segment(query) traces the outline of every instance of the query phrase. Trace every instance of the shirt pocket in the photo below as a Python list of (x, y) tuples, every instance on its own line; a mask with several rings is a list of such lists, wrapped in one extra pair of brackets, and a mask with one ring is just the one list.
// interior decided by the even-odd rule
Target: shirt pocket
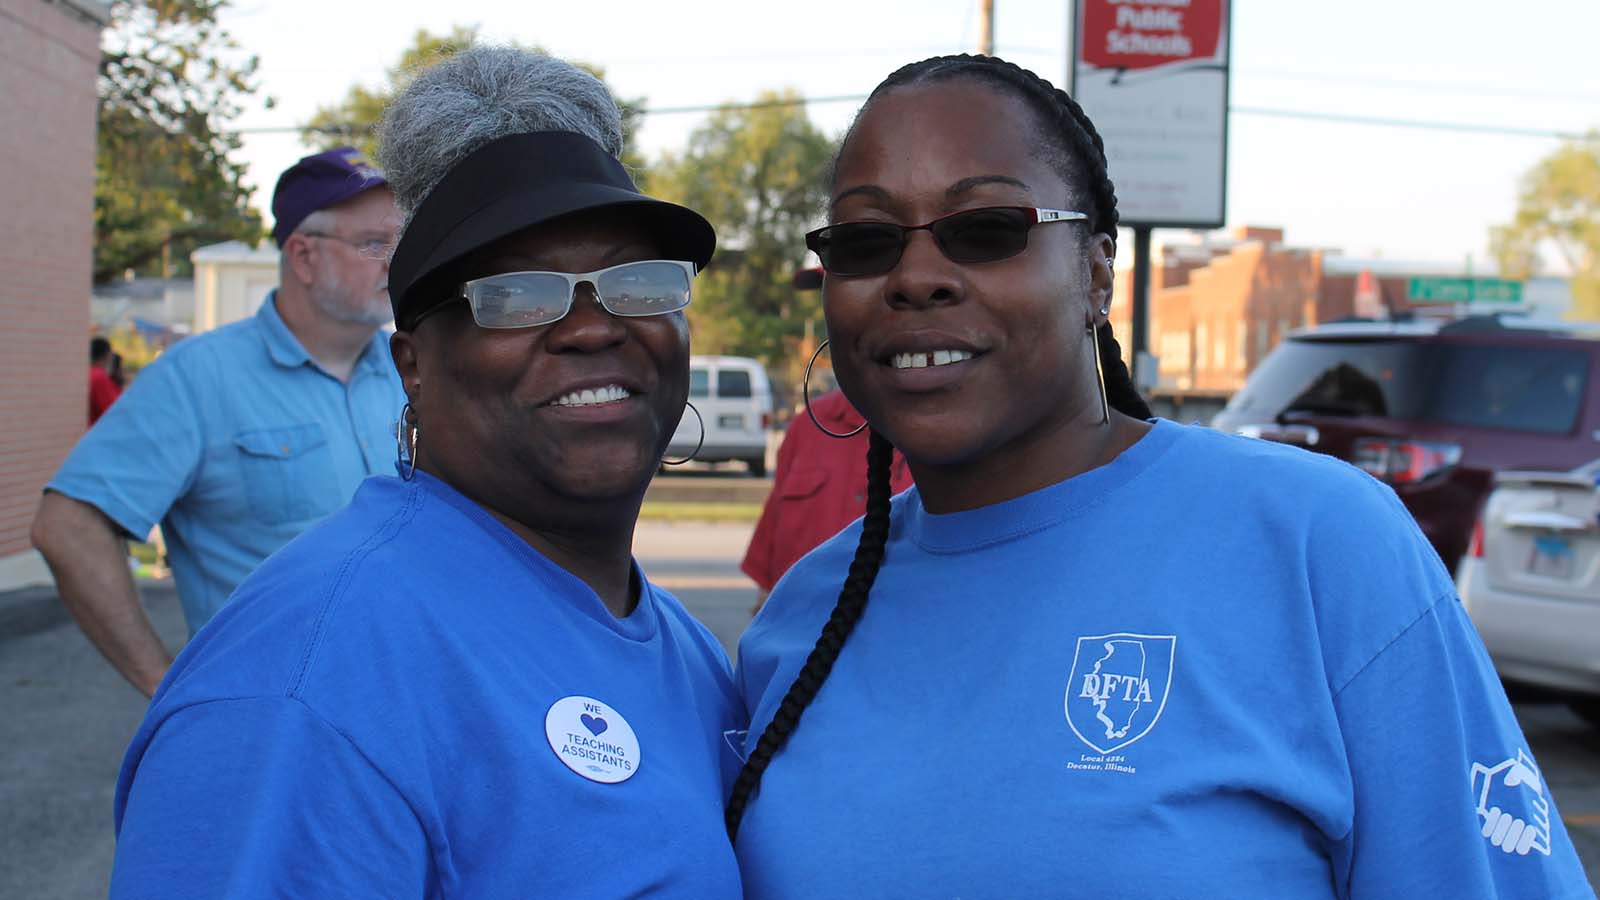
[(779, 500), (801, 500), (815, 495), (829, 480), (828, 471), (814, 467), (794, 468), (777, 488)]
[(301, 521), (320, 517), (336, 509), (342, 501), (330, 448), (321, 425), (310, 423), (241, 432), (233, 438), (239, 454), (241, 476), (253, 516), (264, 523), (277, 524)]

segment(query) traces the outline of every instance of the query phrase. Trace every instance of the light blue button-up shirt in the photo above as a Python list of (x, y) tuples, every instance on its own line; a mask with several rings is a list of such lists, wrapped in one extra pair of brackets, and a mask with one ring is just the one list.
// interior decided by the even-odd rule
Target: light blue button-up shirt
[(405, 399), (390, 355), (387, 332), (375, 333), (345, 384), (318, 367), (276, 311), (276, 293), (269, 296), (255, 317), (178, 343), (150, 365), (76, 446), (46, 488), (97, 507), (131, 535), (142, 540), (158, 521), (162, 526), (172, 570), (191, 633), (209, 620), (253, 567), (321, 517), (347, 503), (367, 475), (395, 472), (394, 425)]

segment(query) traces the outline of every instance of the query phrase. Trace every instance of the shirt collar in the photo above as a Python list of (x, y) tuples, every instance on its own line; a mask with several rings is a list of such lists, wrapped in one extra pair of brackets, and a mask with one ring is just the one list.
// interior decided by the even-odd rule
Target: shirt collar
[(257, 313), (257, 322), (266, 344), (269, 354), (275, 363), (283, 367), (292, 368), (312, 362), (310, 356), (282, 319), (276, 308), (277, 293), (275, 289), (268, 294)]
[[(315, 362), (275, 309), (277, 292), (274, 288), (261, 305), (256, 318), (270, 356), (275, 363), (286, 368), (291, 368), (309, 364), (315, 366)], [(380, 329), (373, 334), (356, 365), (357, 369), (383, 374), (391, 364), (388, 357), (388, 331)]]

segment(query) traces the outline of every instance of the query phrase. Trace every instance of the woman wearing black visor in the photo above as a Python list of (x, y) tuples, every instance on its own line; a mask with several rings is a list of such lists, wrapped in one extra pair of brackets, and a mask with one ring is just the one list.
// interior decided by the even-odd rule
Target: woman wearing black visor
[(735, 761), (723, 733), (741, 727), (725, 655), (713, 637), (643, 575), (630, 554), (638, 507), (686, 404), (690, 285), (716, 244), (711, 226), (695, 212), (640, 195), (619, 162), (621, 119), (603, 84), (570, 64), (518, 49), (474, 48), (423, 73), (387, 112), (379, 158), (409, 220), (390, 266), (394, 358), (410, 401), (399, 422), (400, 477), (369, 479), (350, 505), (267, 561), (174, 664), (126, 758), (117, 796), (119, 842), (115, 896), (476, 897), (739, 897), (741, 886), (721, 822), (723, 789)]

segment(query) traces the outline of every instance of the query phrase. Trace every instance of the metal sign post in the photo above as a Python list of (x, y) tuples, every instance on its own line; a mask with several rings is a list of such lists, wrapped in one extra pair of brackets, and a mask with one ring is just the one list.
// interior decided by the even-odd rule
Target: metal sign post
[(1139, 372), (1149, 350), (1150, 230), (1159, 227), (1210, 229), (1225, 224), (1231, 0), (1073, 0), (1072, 58), (1068, 73), (1069, 91), (1095, 124), (1105, 144), (1109, 174), (1116, 187), (1122, 224), (1135, 229), (1132, 352), (1136, 383), (1154, 384), (1154, 372)]

